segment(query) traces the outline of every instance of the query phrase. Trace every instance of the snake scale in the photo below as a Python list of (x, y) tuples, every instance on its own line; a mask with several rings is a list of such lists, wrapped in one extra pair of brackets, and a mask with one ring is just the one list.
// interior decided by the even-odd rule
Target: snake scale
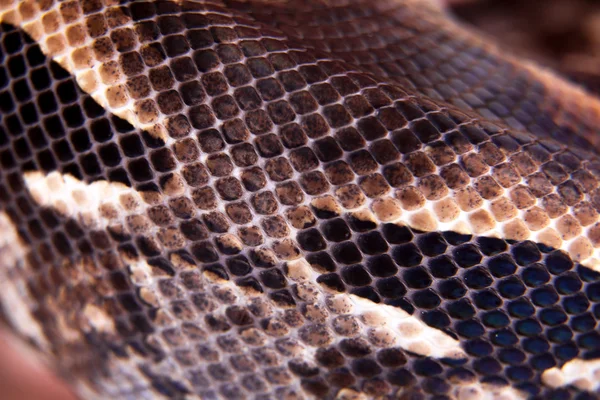
[(81, 399), (311, 399), (597, 399), (600, 388), (600, 100), (537, 64), (508, 55), (491, 40), (458, 24), (433, 0), (171, 0), (142, 1), (90, 0), (0, 0), (0, 299), (3, 321), (74, 388)]

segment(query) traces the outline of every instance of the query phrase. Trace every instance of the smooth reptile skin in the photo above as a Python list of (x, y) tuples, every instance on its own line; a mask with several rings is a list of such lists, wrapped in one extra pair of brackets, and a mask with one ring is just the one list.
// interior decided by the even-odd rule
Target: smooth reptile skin
[(600, 100), (535, 64), (513, 58), (487, 38), (460, 26), (431, 0), (262, 0), (232, 1), (0, 0), (0, 301), (4, 321), (71, 384), (82, 398), (367, 399), (598, 398), (600, 377)]

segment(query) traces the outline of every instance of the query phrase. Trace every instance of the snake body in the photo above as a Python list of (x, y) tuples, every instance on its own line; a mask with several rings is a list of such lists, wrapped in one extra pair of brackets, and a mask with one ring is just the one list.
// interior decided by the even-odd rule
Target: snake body
[(369, 399), (598, 398), (600, 377), (600, 100), (538, 65), (512, 57), (487, 39), (458, 24), (435, 2), (411, 0), (187, 0), (127, 1), (105, 0), (0, 0), (0, 300), (3, 320), (85, 398), (295, 399), (312, 398)]

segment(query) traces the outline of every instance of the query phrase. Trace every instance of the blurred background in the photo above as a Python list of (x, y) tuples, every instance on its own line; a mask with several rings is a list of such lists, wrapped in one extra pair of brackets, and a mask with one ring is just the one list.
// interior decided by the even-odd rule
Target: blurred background
[(55, 375), (39, 364), (37, 358), (29, 348), (0, 325), (0, 399), (5, 400), (77, 400), (68, 387)]
[(549, 66), (572, 80), (577, 81), (600, 94), (600, 0), (444, 0), (456, 18), (474, 26), (516, 53), (536, 60), (545, 65)]

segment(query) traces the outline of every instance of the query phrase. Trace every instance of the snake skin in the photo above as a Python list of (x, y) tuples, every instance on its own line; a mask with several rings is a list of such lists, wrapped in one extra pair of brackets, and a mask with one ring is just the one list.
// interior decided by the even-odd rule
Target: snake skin
[(141, 399), (301, 399), (306, 398), (381, 399), (594, 399), (600, 397), (600, 100), (536, 65), (510, 57), (489, 39), (458, 25), (433, 1), (403, 0), (188, 0), (127, 1), (105, 0), (0, 0), (0, 299), (4, 321), (72, 385), (82, 398)]

